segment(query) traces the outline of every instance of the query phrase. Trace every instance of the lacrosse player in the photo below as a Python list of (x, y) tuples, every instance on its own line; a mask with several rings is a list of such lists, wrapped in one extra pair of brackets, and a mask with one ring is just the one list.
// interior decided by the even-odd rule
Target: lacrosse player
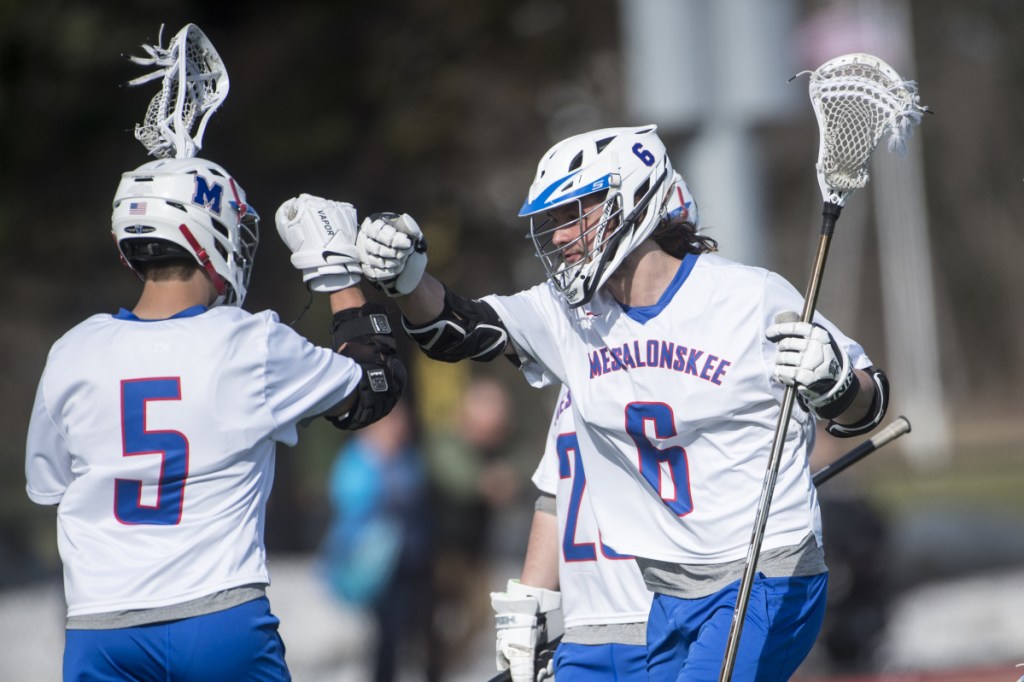
[(717, 245), (688, 217), (692, 201), (653, 125), (598, 130), (566, 138), (544, 154), (519, 216), (530, 219), (530, 236), (548, 274), (545, 283), (515, 294), (468, 300), (425, 272), (427, 254), (422, 232), (410, 215), (378, 214), (363, 220), (356, 245), (364, 276), (394, 298), (404, 314), (403, 327), (429, 357), (444, 361), (510, 359), (536, 388), (560, 382), (571, 390), (576, 435), (603, 542), (617, 553), (634, 555), (653, 597), (647, 631), (647, 665), (651, 681), (718, 679), (786, 384), (796, 386), (803, 409), (793, 410), (766, 527), (736, 665), (736, 680), (788, 679), (809, 652), (822, 623), (827, 578), (818, 505), (808, 463), (816, 418), (827, 421), (831, 433), (850, 437), (870, 431), (883, 419), (888, 401), (884, 373), (873, 369), (862, 348), (819, 314), (812, 323), (776, 322), (778, 316), (802, 309), (802, 294), (776, 273), (731, 262), (713, 253)]
[(254, 314), (242, 310), (258, 240), (258, 218), (241, 187), (221, 166), (196, 157), (155, 160), (123, 175), (113, 201), (112, 232), (124, 263), (142, 279), (142, 293), (132, 309), (92, 316), (69, 331), (52, 347), (37, 391), (27, 437), (26, 462), (27, 494), (36, 504), (57, 505), (57, 542), (63, 565), (67, 615), (63, 671), (65, 680), (290, 680), (278, 627), (264, 591), (269, 582), (263, 535), (267, 499), (273, 486), (275, 443), (296, 444), (298, 425), (322, 414), (342, 429), (358, 429), (384, 416), (400, 397), (406, 379), (382, 305), (367, 304), (358, 288), (359, 270), (328, 265), (321, 255), (335, 233), (353, 241), (357, 216), (350, 205), (299, 198), (285, 203), (278, 214), (278, 228), (311, 290), (328, 293), (333, 313), (333, 350), (312, 345), (268, 311)]
[[(558, 682), (587, 681), (604, 679), (625, 682), (647, 682), (645, 634), (647, 617), (652, 598), (632, 556), (618, 554), (604, 543), (595, 518), (572, 418), (571, 395), (563, 386), (549, 428), (544, 455), (532, 479), (541, 492), (537, 503), (521, 578), (509, 581), (505, 592), (491, 594), (497, 628), (496, 652), (498, 669), (509, 669), (513, 682), (533, 682), (538, 672), (554, 674)], [(565, 631), (552, 659), (547, 651), (540, 657), (536, 649), (557, 635), (549, 626), (551, 613), (560, 607)]]

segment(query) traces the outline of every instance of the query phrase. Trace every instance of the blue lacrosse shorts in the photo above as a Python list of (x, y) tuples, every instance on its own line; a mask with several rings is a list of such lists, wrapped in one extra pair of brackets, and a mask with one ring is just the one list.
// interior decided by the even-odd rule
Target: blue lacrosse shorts
[(646, 646), (637, 645), (617, 644), (590, 645), (574, 643), (562, 643), (557, 648), (554, 657), (555, 679), (559, 682), (591, 682), (596, 679), (612, 682), (647, 682)]
[(125, 628), (102, 630), (67, 630), (63, 663), (63, 681), (122, 682), (129, 680), (140, 682), (223, 682), (227, 680), (279, 682), (292, 680), (285, 661), (285, 648), (278, 631), (279, 620), (271, 613), (268, 599), (264, 597), (215, 613), (172, 621)]
[[(822, 626), (826, 603), (827, 573), (812, 576), (769, 578), (758, 572), (753, 582), (734, 664), (732, 679), (736, 682), (783, 682), (792, 676), (811, 650)], [(720, 676), (735, 608), (740, 581), (735, 581), (715, 594), (699, 599), (683, 599), (661, 594), (654, 595), (647, 628), (648, 678), (651, 682), (717, 682)]]

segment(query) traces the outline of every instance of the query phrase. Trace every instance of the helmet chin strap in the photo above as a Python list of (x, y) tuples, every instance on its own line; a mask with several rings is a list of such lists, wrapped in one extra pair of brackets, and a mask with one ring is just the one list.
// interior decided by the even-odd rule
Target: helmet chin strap
[(195, 253), (197, 258), (210, 277), (216, 289), (219, 296), (223, 297), (226, 293), (226, 283), (219, 273), (217, 273), (206, 251), (195, 238), (185, 224), (180, 224), (179, 229)]

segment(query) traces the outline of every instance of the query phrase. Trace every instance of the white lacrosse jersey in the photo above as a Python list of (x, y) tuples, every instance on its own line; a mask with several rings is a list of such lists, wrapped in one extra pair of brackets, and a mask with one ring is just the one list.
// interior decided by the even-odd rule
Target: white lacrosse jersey
[[(746, 557), (785, 387), (770, 376), (778, 347), (764, 335), (778, 313), (802, 310), (803, 297), (782, 277), (763, 269), (738, 264), (712, 254), (685, 257), (674, 279), (655, 306), (627, 309), (601, 289), (588, 306), (572, 310), (548, 282), (510, 296), (489, 296), (483, 299), (495, 308), (523, 357), (523, 372), (533, 386), (562, 382), (572, 393), (577, 437), (604, 542), (619, 553), (682, 564), (715, 564)], [(820, 513), (807, 461), (813, 442), (813, 419), (797, 405), (793, 407), (762, 549), (797, 545), (811, 532), (821, 545)], [(846, 349), (857, 369), (871, 366), (862, 348), (818, 314), (814, 320), (824, 325)]]
[(28, 497), (39, 504), (58, 504), (58, 540), (69, 616), (170, 606), (240, 585), (269, 583), (263, 539), (265, 507), (273, 483), (275, 443), (296, 444), (298, 422), (327, 411), (357, 387), (362, 372), (354, 361), (308, 342), (270, 312), (254, 314), (227, 305), (207, 310), (200, 305), (163, 321), (141, 321), (128, 311), (93, 316), (72, 329), (52, 346), (37, 392), (27, 438), (26, 471)]
[(646, 622), (653, 595), (646, 587), (636, 562), (632, 556), (619, 554), (604, 543), (591, 502), (591, 497), (572, 418), (571, 396), (563, 386), (551, 423), (543, 457), (532, 479), (540, 491), (555, 496), (560, 547), (559, 558), (559, 574), (563, 619), (566, 628), (580, 626)]

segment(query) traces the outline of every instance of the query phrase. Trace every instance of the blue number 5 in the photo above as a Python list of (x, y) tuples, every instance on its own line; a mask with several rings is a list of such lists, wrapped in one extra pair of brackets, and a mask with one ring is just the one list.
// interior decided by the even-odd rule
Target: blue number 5
[(143, 480), (115, 478), (115, 492), (114, 507), (116, 518), (123, 524), (177, 525), (181, 519), (184, 488), (189, 466), (189, 446), (187, 438), (177, 431), (149, 431), (146, 426), (146, 411), (148, 400), (181, 400), (180, 378), (127, 379), (121, 382), (121, 394), (123, 445), (123, 457), (158, 454), (162, 458), (155, 505), (143, 505), (142, 500)]

